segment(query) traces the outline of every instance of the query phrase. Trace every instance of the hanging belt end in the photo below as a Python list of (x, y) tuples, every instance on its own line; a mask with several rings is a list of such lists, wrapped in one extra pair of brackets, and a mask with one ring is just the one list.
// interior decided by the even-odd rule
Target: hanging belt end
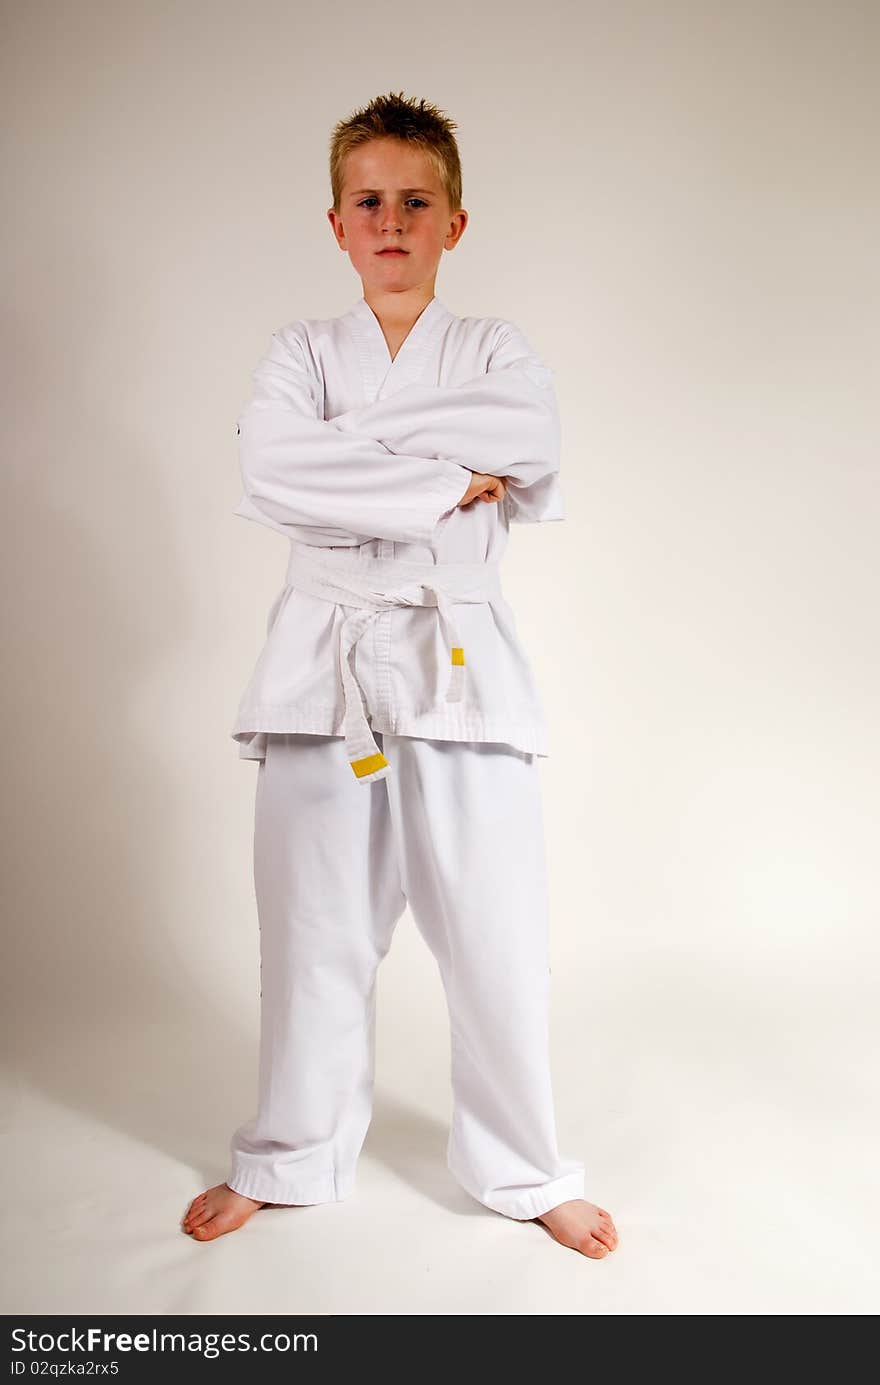
[(371, 755), (350, 761), (351, 767), (359, 782), (370, 782), (387, 776), (390, 772), (390, 766), (385, 756), (378, 752)]
[(451, 659), (452, 667), (447, 687), (446, 702), (462, 701), (465, 672), (465, 663), (463, 646), (451, 646)]

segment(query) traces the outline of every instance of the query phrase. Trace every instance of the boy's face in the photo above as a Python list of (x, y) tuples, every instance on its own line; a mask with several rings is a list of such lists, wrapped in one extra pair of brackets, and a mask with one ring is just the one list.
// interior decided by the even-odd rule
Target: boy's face
[[(340, 247), (348, 252), (352, 263), (363, 280), (365, 291), (392, 293), (430, 286), (432, 293), (437, 266), (444, 249), (451, 250), (458, 243), (468, 219), (465, 210), (451, 211), (447, 195), (427, 155), (413, 146), (385, 136), (358, 147), (346, 156), (339, 212), (328, 208), (328, 216)], [(405, 253), (381, 253), (393, 247)]]

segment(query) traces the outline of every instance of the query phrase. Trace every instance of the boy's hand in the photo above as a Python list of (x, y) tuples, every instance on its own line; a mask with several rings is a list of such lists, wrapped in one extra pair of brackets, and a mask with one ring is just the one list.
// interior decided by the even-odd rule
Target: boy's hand
[(457, 507), (464, 507), (476, 498), (486, 502), (496, 502), (502, 500), (506, 492), (506, 485), (503, 478), (483, 473), (474, 472), (467, 490), (462, 498), (458, 503)]

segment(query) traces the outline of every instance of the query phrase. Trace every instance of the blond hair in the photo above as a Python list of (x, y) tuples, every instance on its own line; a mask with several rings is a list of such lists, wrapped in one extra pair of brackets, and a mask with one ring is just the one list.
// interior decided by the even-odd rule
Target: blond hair
[(450, 209), (454, 212), (461, 209), (462, 195), (462, 177), (459, 150), (452, 131), (458, 127), (446, 114), (424, 99), (406, 98), (402, 91), (377, 97), (335, 125), (330, 142), (330, 179), (334, 210), (339, 214), (344, 176), (344, 160), (352, 150), (373, 140), (388, 137), (395, 138), (419, 148), (428, 156), (449, 199)]

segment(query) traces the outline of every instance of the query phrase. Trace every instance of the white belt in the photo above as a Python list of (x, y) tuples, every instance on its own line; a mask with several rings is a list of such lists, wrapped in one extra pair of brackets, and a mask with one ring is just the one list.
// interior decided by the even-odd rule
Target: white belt
[[(396, 606), (436, 606), (452, 658), (445, 693), (445, 702), (461, 700), (465, 667), (464, 651), (452, 612), (453, 603), (482, 603), (501, 596), (500, 562), (432, 564), (352, 555), (350, 550), (322, 548), (292, 540), (286, 580), (288, 585), (327, 601), (359, 609), (340, 622), (339, 663), (345, 706), (344, 732), (346, 753), (357, 780), (367, 782), (389, 775), (390, 765), (379, 749), (367, 720), (363, 694), (354, 672), (350, 652), (380, 613)], [(438, 688), (438, 702), (445, 692)]]

